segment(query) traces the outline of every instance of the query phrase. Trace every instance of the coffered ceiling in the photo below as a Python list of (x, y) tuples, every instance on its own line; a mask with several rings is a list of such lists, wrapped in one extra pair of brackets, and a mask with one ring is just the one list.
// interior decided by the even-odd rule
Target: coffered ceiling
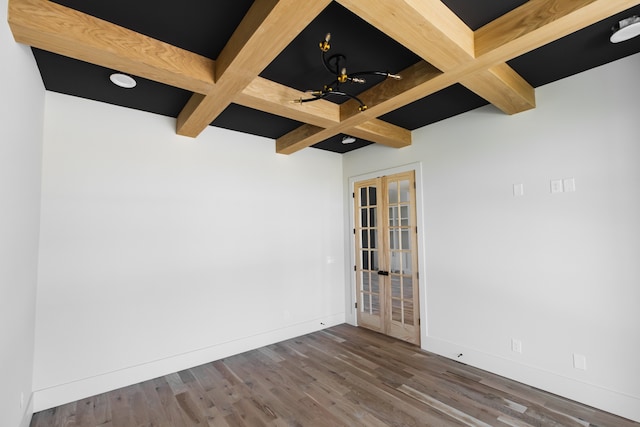
[[(609, 43), (611, 27), (624, 18), (640, 14), (640, 0), (304, 0), (154, 0), (91, 2), (80, 0), (9, 0), (9, 22), (16, 41), (31, 45), (46, 89), (176, 118), (176, 133), (195, 138), (210, 125), (273, 138), (276, 152), (290, 154), (310, 146), (342, 153), (373, 143), (399, 148), (410, 145), (412, 130), (490, 103), (495, 106), (495, 114), (517, 114), (536, 107), (534, 88), (640, 51), (640, 37), (617, 44)], [(362, 112), (356, 100), (334, 95), (314, 102), (296, 103), (291, 101), (313, 97), (306, 90), (318, 90), (335, 79), (323, 66), (319, 43), (331, 32), (331, 48), (327, 55), (344, 54), (348, 74), (371, 69), (400, 74), (402, 80), (368, 77), (366, 84), (344, 83), (341, 89), (359, 98), (368, 107)], [(116, 87), (108, 79), (116, 71), (134, 75), (138, 84), (133, 90)], [(341, 144), (344, 134), (357, 138), (355, 144)]]

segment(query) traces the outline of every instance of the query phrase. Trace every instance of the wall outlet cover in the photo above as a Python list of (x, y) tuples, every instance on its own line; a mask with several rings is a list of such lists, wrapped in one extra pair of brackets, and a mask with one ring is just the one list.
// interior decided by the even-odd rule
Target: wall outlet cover
[(522, 353), (522, 341), (516, 339), (512, 339), (511, 342), (511, 347), (512, 351), (518, 353)]

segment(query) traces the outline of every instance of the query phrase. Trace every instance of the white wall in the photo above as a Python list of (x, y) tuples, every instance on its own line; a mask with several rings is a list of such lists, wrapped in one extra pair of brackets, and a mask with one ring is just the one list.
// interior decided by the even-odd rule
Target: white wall
[(208, 127), (196, 140), (175, 135), (173, 119), (48, 92), (46, 96), (41, 235), (34, 380), (36, 411), (319, 329), (344, 321), (344, 248), (343, 243), (342, 156), (318, 150), (305, 150), (292, 156), (276, 155), (273, 140)]
[(26, 47), (15, 43), (7, 24), (7, 0), (0, 0), (0, 90), (0, 379), (0, 425), (10, 427), (27, 426), (31, 416), (31, 401), (36, 284), (37, 280), (38, 235), (39, 219), (44, 89), (31, 51)]
[[(537, 89), (537, 109), (509, 117), (488, 106), (415, 131), (413, 146), (399, 150), (373, 146), (344, 155), (344, 183), (354, 176), (414, 162), (422, 163), (423, 238), (426, 269), (421, 275), (427, 315), (423, 336), (423, 347), (448, 357), (463, 353), (462, 361), (627, 417), (640, 421), (640, 309), (640, 185), (639, 86), (640, 54)], [(550, 194), (550, 179), (575, 178), (576, 193)], [(587, 371), (573, 368), (573, 352), (586, 356)], [(511, 352), (511, 338), (522, 340), (522, 354)], [(512, 185), (524, 183), (524, 197), (513, 197)]]

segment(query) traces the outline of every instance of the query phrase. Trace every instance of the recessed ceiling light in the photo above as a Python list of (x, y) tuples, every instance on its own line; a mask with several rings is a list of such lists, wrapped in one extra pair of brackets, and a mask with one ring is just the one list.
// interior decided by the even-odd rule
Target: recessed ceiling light
[(640, 35), (640, 17), (636, 16), (632, 16), (632, 17), (622, 20), (617, 24), (613, 27), (613, 33), (610, 38), (611, 43), (617, 43), (628, 40), (637, 36)]
[(350, 144), (355, 142), (356, 140), (357, 139), (351, 136), (346, 136), (345, 134), (342, 139), (342, 144)]
[(123, 88), (131, 88), (135, 87), (137, 83), (136, 82), (133, 78), (127, 75), (119, 73), (115, 73), (110, 75), (110, 80), (116, 85)]

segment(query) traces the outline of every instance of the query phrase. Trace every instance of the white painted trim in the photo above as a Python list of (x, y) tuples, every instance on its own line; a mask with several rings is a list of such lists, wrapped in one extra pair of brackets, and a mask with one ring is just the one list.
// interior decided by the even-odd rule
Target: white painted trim
[(111, 372), (35, 391), (32, 400), (33, 410), (28, 413), (37, 412), (112, 390), (155, 378), (244, 352), (344, 323), (345, 319), (344, 312), (285, 327), (280, 329), (242, 338), (196, 350), (190, 352)]
[[(424, 220), (423, 195), (422, 162), (416, 162), (382, 170), (375, 171), (355, 176), (349, 177), (349, 193), (353, 194), (355, 190), (355, 183), (364, 180), (411, 171), (415, 171), (416, 193), (416, 224), (418, 228), (417, 238), (418, 246), (418, 270), (420, 274), (419, 285), (421, 342), (424, 342), (428, 334), (428, 329), (426, 311), (427, 304), (426, 267), (425, 251), (423, 235), (425, 229)], [(351, 310), (350, 315), (347, 319), (349, 323), (357, 326), (357, 316), (353, 309), (357, 299), (356, 294), (356, 282), (355, 273), (351, 267), (356, 264), (355, 255), (355, 238), (353, 233), (349, 233), (350, 239), (350, 280), (349, 293)], [(353, 230), (355, 226), (354, 220), (355, 216), (353, 199), (349, 198), (350, 202), (349, 207), (349, 230)]]
[(23, 417), (19, 427), (29, 427), (31, 423), (32, 418), (34, 411), (34, 397), (33, 393), (31, 394), (30, 394), (28, 402), (25, 409), (25, 412), (23, 413)]
[(429, 336), (423, 343), (423, 349), (441, 356), (473, 366), (533, 387), (553, 393), (634, 421), (640, 422), (640, 398), (593, 384), (571, 378), (525, 364), (521, 362), (486, 353)]

